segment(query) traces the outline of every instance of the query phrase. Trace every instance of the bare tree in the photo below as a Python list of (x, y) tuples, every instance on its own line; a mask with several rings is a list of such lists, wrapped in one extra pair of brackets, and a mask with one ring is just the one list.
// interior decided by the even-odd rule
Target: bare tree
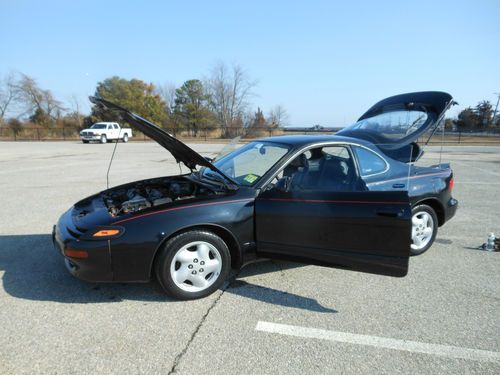
[(176, 91), (176, 85), (172, 82), (168, 82), (168, 81), (163, 84), (159, 84), (155, 85), (155, 89), (157, 94), (159, 94), (166, 104), (166, 111), (171, 114), (175, 105)]
[(65, 109), (60, 101), (56, 100), (50, 90), (44, 90), (39, 87), (35, 79), (22, 73), (20, 78), (16, 84), (16, 87), (19, 93), (19, 99), (23, 104), (25, 108), (25, 112), (24, 115), (30, 115), (43, 113), (53, 120), (58, 119), (65, 110)]
[(81, 128), (83, 124), (84, 115), (81, 113), (80, 108), (80, 101), (77, 95), (76, 94), (72, 94), (68, 101), (71, 107), (69, 115), (76, 123), (79, 128)]
[(288, 124), (289, 118), (288, 114), (285, 108), (281, 105), (278, 105), (271, 109), (268, 115), (268, 120), (269, 126), (273, 128), (277, 128), (282, 127)]
[(219, 124), (222, 128), (224, 137), (231, 137), (234, 124), (241, 119), (249, 104), (248, 101), (253, 94), (252, 90), (256, 85), (256, 81), (252, 81), (242, 67), (236, 64), (229, 68), (223, 62), (219, 62), (213, 68), (210, 76), (205, 85), (209, 92), (211, 99), (211, 106), (217, 117)]
[(9, 73), (0, 83), (0, 122), (3, 122), (7, 113), (8, 113), (9, 109), (12, 109), (12, 106), (16, 104), (19, 98), (19, 92), (16, 86), (16, 78), (14, 73)]

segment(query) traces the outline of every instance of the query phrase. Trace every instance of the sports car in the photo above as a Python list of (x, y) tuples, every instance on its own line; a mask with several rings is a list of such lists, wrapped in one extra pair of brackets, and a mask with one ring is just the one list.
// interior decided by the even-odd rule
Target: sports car
[(94, 103), (120, 115), (122, 119), (157, 142), (171, 153), (178, 163), (182, 163), (190, 169), (191, 173), (136, 181), (102, 191), (78, 202), (61, 216), (53, 230), (53, 242), (64, 258), (67, 269), (76, 277), (93, 282), (146, 282), (155, 277), (167, 293), (179, 299), (194, 299), (209, 295), (220, 287), (230, 271), (258, 259), (273, 258), (376, 274), (401, 277), (407, 274), (410, 255), (421, 254), (431, 246), (438, 229), (456, 213), (457, 202), (452, 196), (453, 176), (449, 163), (419, 168), (414, 164), (424, 153), (416, 141), (428, 132), (433, 133), (453, 101), (451, 95), (440, 92), (417, 92), (390, 97), (374, 105), (354, 124), (333, 135), (278, 136), (253, 141), (216, 160), (208, 160), (159, 127), (122, 107), (101, 98), (90, 98)]

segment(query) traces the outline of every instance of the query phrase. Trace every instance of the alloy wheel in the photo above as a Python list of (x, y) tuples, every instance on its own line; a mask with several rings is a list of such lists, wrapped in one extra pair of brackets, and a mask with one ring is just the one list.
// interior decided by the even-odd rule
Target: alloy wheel
[(182, 246), (176, 253), (173, 258), (170, 265), (170, 271), (171, 277), (176, 286), (185, 291), (190, 292), (197, 292), (205, 290), (213, 284), (218, 278), (222, 269), (222, 259), (219, 250), (213, 245), (205, 241), (195, 241)]
[(412, 217), (412, 241), (411, 248), (414, 250), (420, 250), (428, 245), (432, 238), (435, 224), (433, 218), (429, 213), (424, 211), (420, 211), (415, 213)]

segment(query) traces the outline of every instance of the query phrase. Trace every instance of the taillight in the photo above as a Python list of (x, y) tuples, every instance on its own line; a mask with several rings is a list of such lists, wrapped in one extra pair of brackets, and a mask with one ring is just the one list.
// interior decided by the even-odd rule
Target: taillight
[(451, 191), (453, 189), (454, 185), (454, 178), (452, 177), (449, 182), (449, 190)]

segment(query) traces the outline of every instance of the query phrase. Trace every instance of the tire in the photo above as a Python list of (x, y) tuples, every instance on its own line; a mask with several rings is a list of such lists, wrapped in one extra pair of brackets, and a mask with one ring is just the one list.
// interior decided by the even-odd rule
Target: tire
[(206, 297), (216, 291), (223, 283), (230, 271), (231, 258), (229, 250), (225, 242), (218, 236), (208, 231), (192, 230), (178, 235), (168, 240), (158, 257), (155, 264), (155, 273), (160, 284), (166, 293), (173, 297), (183, 300), (188, 300)]
[(123, 143), (127, 143), (128, 141), (128, 134), (124, 134), (123, 138), (122, 139)]
[(105, 134), (102, 134), (100, 140), (101, 143), (103, 144), (107, 143), (107, 138)]
[(88, 144), (90, 142), (87, 140), (82, 140), (82, 141), (84, 144)]
[(432, 245), (436, 237), (438, 229), (438, 220), (435, 211), (428, 205), (423, 204), (414, 207), (412, 210), (412, 233), (410, 255), (414, 256), (422, 254), (428, 250)]

